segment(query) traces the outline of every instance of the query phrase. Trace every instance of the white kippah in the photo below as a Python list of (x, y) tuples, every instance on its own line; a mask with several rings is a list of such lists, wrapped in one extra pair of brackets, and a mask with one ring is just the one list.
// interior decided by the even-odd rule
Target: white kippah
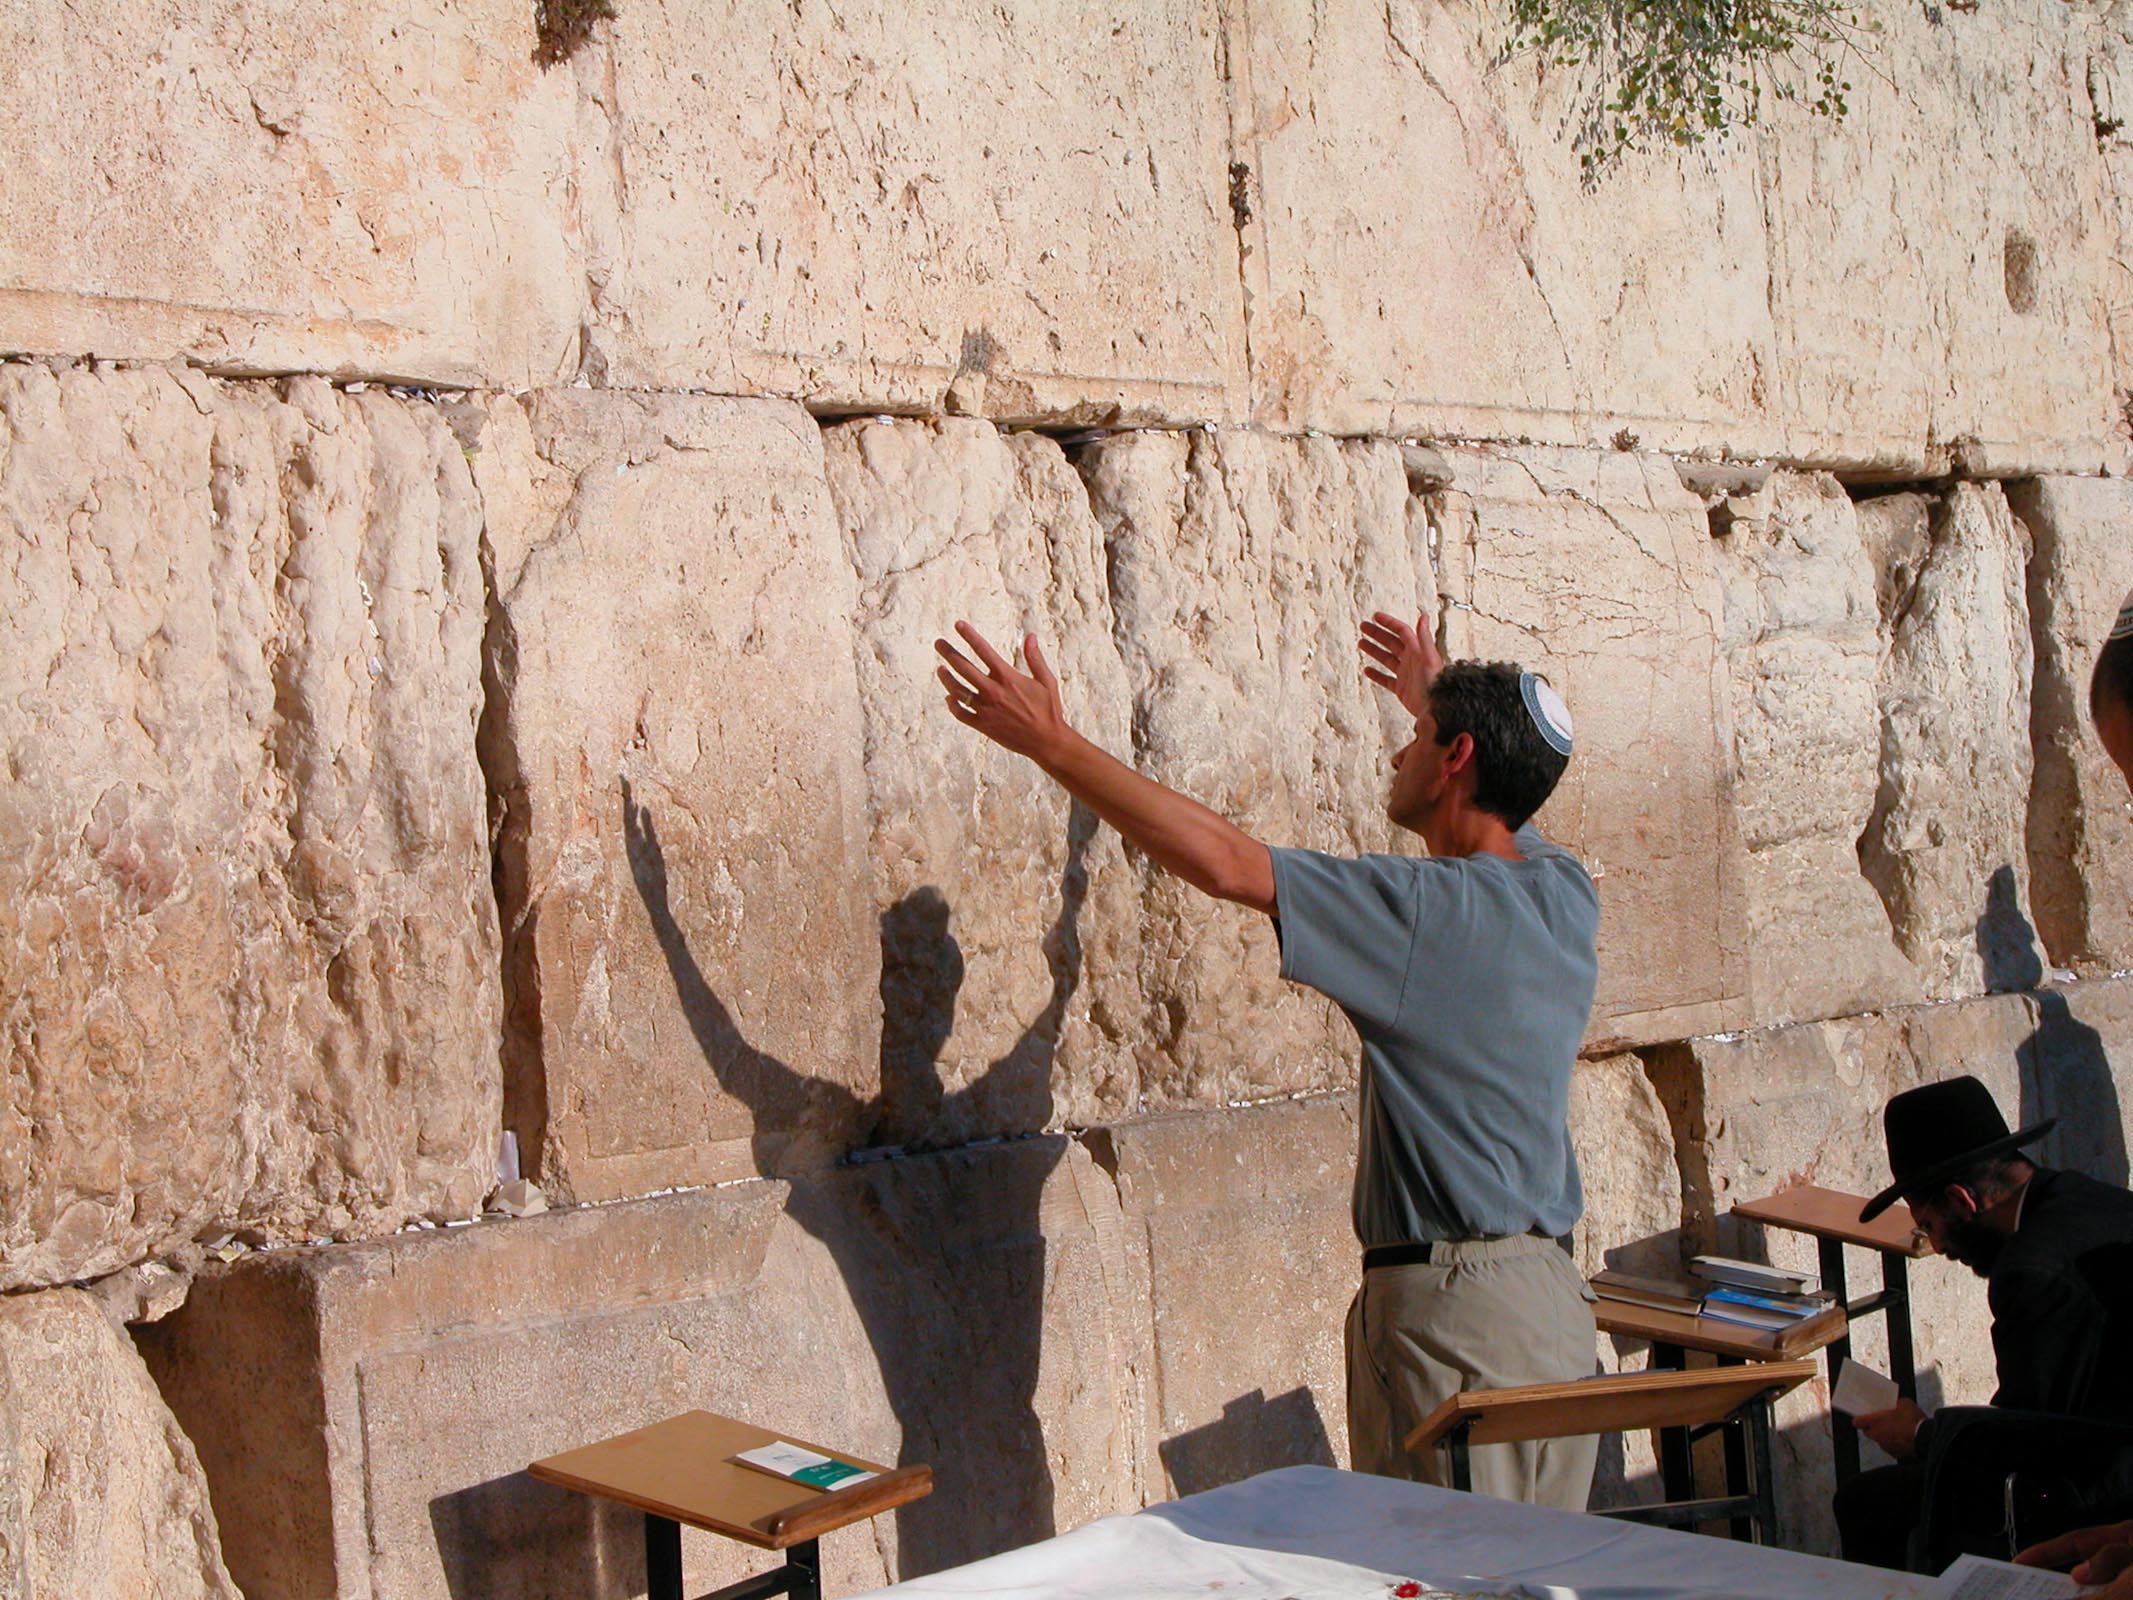
[(2114, 624), (2108, 636), (2108, 642), (2133, 636), (2133, 592), (2129, 592), (2118, 613)]
[(1531, 719), (1547, 744), (1558, 753), (1567, 756), (1571, 753), (1573, 741), (1573, 723), (1567, 707), (1555, 690), (1545, 680), (1530, 672), (1522, 672), (1519, 680), (1522, 697)]

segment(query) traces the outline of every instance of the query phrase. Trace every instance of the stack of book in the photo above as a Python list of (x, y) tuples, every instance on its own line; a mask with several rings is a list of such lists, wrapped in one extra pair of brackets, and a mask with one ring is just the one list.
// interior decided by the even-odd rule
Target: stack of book
[(1592, 1287), (1601, 1298), (1688, 1315), (1700, 1315), (1762, 1330), (1779, 1330), (1829, 1309), (1835, 1303), (1813, 1277), (1766, 1265), (1714, 1256), (1698, 1256), (1691, 1262), (1692, 1281), (1640, 1277), (1608, 1269), (1593, 1276)]

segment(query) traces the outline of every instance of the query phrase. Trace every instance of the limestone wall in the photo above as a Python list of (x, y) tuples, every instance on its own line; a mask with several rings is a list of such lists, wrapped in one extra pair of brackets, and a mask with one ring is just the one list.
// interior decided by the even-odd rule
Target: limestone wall
[[(523, 1477), (531, 1458), (699, 1404), (936, 1467), (937, 1496), (829, 1549), (834, 1588), (877, 1584), (1280, 1463), (1346, 1460), (1339, 1327), (1352, 1285), (1353, 1034), (1329, 1005), (1281, 983), (1266, 920), (1185, 890), (940, 708), (929, 641), (964, 616), (1001, 642), (1039, 633), (1085, 731), (1273, 841), (1351, 853), (1402, 848), (1380, 807), (1404, 719), (1359, 676), (1354, 622), (1379, 606), (1428, 616), (1450, 649), (1546, 670), (1576, 712), (1580, 752), (1541, 824), (1588, 860), (1603, 900), (1601, 987), (1572, 1101), (1589, 1197), (1579, 1261), (1665, 1270), (1689, 1245), (1799, 1252), (1732, 1227), (1732, 1201), (1798, 1180), (1874, 1188), (1881, 1101), (1910, 1083), (1975, 1070), (2014, 1112), (2062, 1116), (2050, 1158), (2124, 1182), (2133, 998), (2128, 796), (2085, 725), (2086, 672), (2133, 569), (2127, 421), (2128, 23), (2116, 8), (1883, 8), (1841, 125), (1774, 102), (1756, 131), (1580, 185), (1563, 74), (1494, 60), (1501, 23), (1471, 2), (843, 5), (627, 0), (604, 6), (103, 3), (0, 18), (0, 1127), (0, 1382), (40, 1401), (0, 1411), (0, 1593), (447, 1597), (498, 1590), (641, 1591), (632, 1524)], [(1934, 1262), (1916, 1274), (1929, 1389), (1977, 1400), (1991, 1387), (1977, 1286)], [(1788, 1402), (1784, 1462), (1790, 1537), (1829, 1547), (1821, 1386)], [(507, 1130), (553, 1211), (476, 1224)], [(1603, 1499), (1652, 1493), (1648, 1440), (1603, 1457)], [(704, 1541), (690, 1581), (743, 1569)]]

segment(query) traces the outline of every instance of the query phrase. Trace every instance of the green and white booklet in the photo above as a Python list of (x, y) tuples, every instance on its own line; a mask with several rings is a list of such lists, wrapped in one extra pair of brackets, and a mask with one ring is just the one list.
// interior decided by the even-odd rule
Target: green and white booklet
[(812, 1487), (826, 1490), (851, 1486), (877, 1476), (874, 1472), (821, 1454), (781, 1439), (774, 1443), (739, 1453), (733, 1459), (756, 1469)]

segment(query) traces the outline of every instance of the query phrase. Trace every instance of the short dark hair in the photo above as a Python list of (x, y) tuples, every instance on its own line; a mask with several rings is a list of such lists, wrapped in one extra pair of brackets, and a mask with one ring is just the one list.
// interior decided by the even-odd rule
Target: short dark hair
[(2133, 711), (2133, 635), (2108, 640), (2098, 655), (2090, 682), (2089, 707), (2092, 720), (2100, 705), (2108, 701), (2123, 710)]
[(2028, 1180), (2034, 1164), (2020, 1154), (2000, 1154), (1973, 1161), (1935, 1183), (1906, 1195), (1907, 1203), (1934, 1203), (1951, 1187), (1966, 1188), (1983, 1205), (1989, 1205), (2012, 1193)]
[(1429, 706), (1436, 725), (1436, 744), (1446, 746), (1459, 732), (1469, 734), (1475, 746), (1477, 780), (1474, 797), (1477, 807), (1515, 829), (1523, 826), (1550, 796), (1568, 766), (1568, 756), (1555, 750), (1543, 737), (1526, 706), (1520, 683), (1522, 669), (1511, 663), (1460, 661), (1441, 668), (1428, 689)]

